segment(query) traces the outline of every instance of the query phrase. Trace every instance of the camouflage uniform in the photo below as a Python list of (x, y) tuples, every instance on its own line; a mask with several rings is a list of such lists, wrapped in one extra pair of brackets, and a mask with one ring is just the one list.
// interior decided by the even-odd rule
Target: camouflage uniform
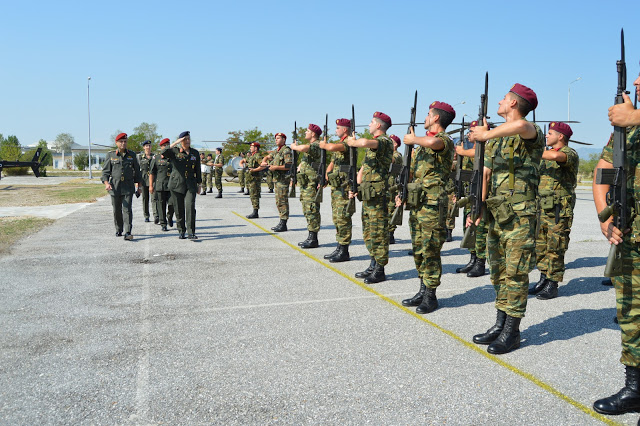
[(206, 158), (201, 160), (201, 164), (202, 182), (203, 182), (202, 186), (205, 193), (208, 190), (213, 188), (212, 181), (212, 175), (211, 171), (212, 167), (211, 165), (206, 163), (212, 162)]
[(388, 262), (389, 240), (389, 219), (387, 201), (387, 189), (389, 170), (392, 160), (394, 151), (393, 147), (394, 143), (385, 133), (376, 138), (378, 142), (378, 148), (374, 150), (367, 147), (362, 168), (363, 169), (362, 180), (359, 191), (362, 198), (362, 216), (363, 238), (367, 249), (377, 265), (384, 267)]
[(300, 192), (300, 200), (302, 204), (303, 213), (307, 221), (307, 229), (311, 232), (319, 232), (321, 220), (320, 211), (320, 204), (315, 202), (319, 177), (316, 169), (311, 165), (320, 161), (320, 151), (319, 142), (315, 141), (309, 145), (309, 151), (302, 154), (299, 170), (297, 174), (297, 180), (299, 184)]
[[(222, 154), (217, 154), (213, 162), (215, 164), (223, 164), (223, 167), (213, 167), (212, 173), (215, 179), (215, 186), (218, 191), (222, 193), (222, 181), (223, 169), (225, 161)], [(248, 187), (248, 183), (246, 181), (247, 177), (245, 173), (245, 182)]]
[(488, 234), (487, 249), (489, 256), (491, 280), (496, 292), (496, 308), (511, 317), (523, 318), (526, 310), (529, 280), (528, 275), (535, 265), (536, 191), (539, 180), (539, 167), (545, 144), (545, 139), (540, 127), (533, 123), (537, 133), (536, 139), (524, 140), (518, 135), (496, 139), (485, 157), (485, 167), (492, 170), (488, 193), (487, 204), (491, 217), (488, 222)]
[(445, 192), (447, 193), (448, 201), (449, 206), (446, 219), (446, 229), (451, 230), (455, 229), (455, 222), (456, 216), (454, 215), (455, 211), (453, 207), (454, 206), (455, 190), (456, 192), (455, 181), (456, 180), (451, 177), (452, 173), (448, 174), (445, 186)]
[[(247, 172), (246, 180), (247, 188), (248, 188), (253, 209), (259, 210), (260, 206), (261, 186), (261, 177), (263, 172), (261, 171), (255, 173)], [(248, 154), (246, 157), (246, 163), (249, 168), (258, 168), (260, 165), (264, 155), (257, 151), (255, 154)]]
[[(273, 171), (271, 172), (275, 181), (275, 198), (280, 220), (288, 220), (289, 216), (289, 207), (288, 196), (290, 180), (290, 174), (288, 170), (283, 171)], [(272, 154), (273, 158), (270, 164), (280, 166), (284, 166), (288, 163), (292, 163), (292, 151), (288, 146), (284, 145), (279, 149), (278, 149)]]
[(111, 183), (112, 189), (108, 191), (111, 196), (114, 220), (114, 224), (117, 232), (123, 232), (130, 233), (132, 228), (132, 196), (135, 191), (135, 187), (134, 183), (140, 183), (141, 179), (141, 174), (136, 154), (132, 151), (128, 150), (121, 154), (117, 150), (109, 152), (103, 166), (101, 181)]
[[(624, 275), (612, 278), (616, 293), (616, 303), (618, 323), (621, 329), (622, 347), (621, 364), (632, 367), (640, 367), (640, 215), (637, 215), (630, 224), (631, 232), (623, 235), (622, 251), (624, 270)], [(627, 196), (628, 204), (632, 212), (632, 219), (638, 212), (638, 205), (636, 200), (640, 200), (640, 126), (627, 127)], [(601, 158), (608, 162), (613, 164), (613, 138), (611, 138), (603, 150)]]
[(154, 218), (158, 218), (155, 202), (156, 198), (155, 194), (151, 195), (149, 192), (149, 173), (150, 165), (153, 155), (151, 155), (148, 159), (144, 153), (142, 153), (139, 158), (139, 164), (141, 172), (141, 179), (140, 185), (143, 198), (142, 202), (143, 204), (143, 213), (146, 220), (150, 218), (149, 204), (151, 198), (151, 203), (152, 211)]
[[(396, 182), (396, 176), (390, 174), (388, 181), (388, 191), (387, 195), (388, 199), (388, 214), (390, 218), (393, 213), (395, 209), (395, 199), (398, 194), (398, 188)], [(396, 149), (393, 154), (392, 163), (395, 164), (402, 164), (403, 156)], [(392, 233), (397, 229), (397, 225), (389, 224), (389, 232)]]
[(348, 177), (346, 173), (339, 170), (342, 165), (349, 165), (349, 146), (344, 142), (346, 135), (339, 143), (343, 145), (346, 150), (342, 151), (333, 151), (333, 168), (332, 172), (328, 174), (328, 181), (331, 187), (332, 220), (336, 228), (336, 242), (343, 246), (350, 245), (352, 237), (352, 216), (354, 212), (349, 212), (347, 208), (349, 203), (348, 192)]
[(159, 222), (161, 226), (167, 226), (167, 217), (172, 218), (174, 213), (173, 205), (170, 201), (169, 178), (171, 174), (172, 168), (170, 161), (159, 154), (155, 154), (150, 165), (150, 174), (154, 176), (154, 193), (156, 196), (156, 211), (158, 212)]
[[(577, 184), (577, 177), (579, 160), (577, 152), (572, 148), (566, 146), (558, 150), (567, 156), (566, 162), (560, 163), (543, 159), (540, 168), (540, 182), (538, 188), (538, 194), (540, 198), (539, 230), (536, 242), (537, 266), (540, 272), (545, 274), (548, 279), (557, 282), (562, 282), (565, 268), (564, 261), (564, 256), (569, 244), (569, 236), (573, 219), (573, 211), (576, 201), (575, 188)], [(556, 222), (556, 212), (559, 218)]]
[[(242, 168), (237, 171), (239, 183), (241, 188), (244, 188), (245, 186), (245, 170)], [(238, 191), (241, 192), (243, 191)]]
[(441, 257), (440, 253), (446, 237), (446, 218), (448, 207), (448, 195), (446, 191), (446, 184), (451, 172), (453, 143), (450, 137), (445, 132), (440, 132), (434, 135), (430, 133), (427, 135), (438, 137), (444, 144), (443, 149), (439, 151), (416, 145), (411, 164), (411, 172), (413, 179), (409, 185), (407, 205), (410, 209), (409, 223), (412, 239), (412, 247), (414, 255), (414, 260), (418, 274), (427, 288), (436, 289), (440, 284), (442, 270)]
[[(480, 259), (486, 259), (487, 257), (486, 249), (487, 245), (488, 223), (486, 217), (486, 208), (481, 217), (481, 219), (476, 228), (476, 233), (475, 248), (470, 249), (470, 253), (476, 255)], [(490, 140), (485, 143), (485, 159), (487, 154), (491, 152), (491, 148), (495, 140)], [(470, 157), (464, 157), (469, 160), (469, 170), (473, 170), (473, 159)], [(470, 206), (465, 207), (465, 226), (466, 224), (466, 218), (470, 213)], [(466, 164), (463, 160), (463, 166)]]
[(266, 172), (266, 182), (269, 190), (272, 191), (274, 188), (274, 172), (273, 172), (269, 170), (269, 171)]

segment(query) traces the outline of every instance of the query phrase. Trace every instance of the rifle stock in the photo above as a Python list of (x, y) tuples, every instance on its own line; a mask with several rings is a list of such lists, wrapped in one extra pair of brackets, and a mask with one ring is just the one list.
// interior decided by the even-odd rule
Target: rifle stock
[[(292, 158), (292, 163), (290, 167), (291, 185), (289, 194), (289, 198), (296, 198), (296, 190), (295, 188), (297, 183), (297, 174), (298, 152), (293, 149)], [(295, 143), (297, 143), (297, 122), (294, 120), (293, 141)]]
[[(326, 185), (326, 170), (327, 154), (325, 149), (321, 149), (320, 158), (320, 162), (317, 173), (318, 173), (318, 185), (315, 198), (316, 203), (323, 203), (323, 190)], [(324, 130), (324, 134), (328, 143), (328, 114), (326, 114)]]

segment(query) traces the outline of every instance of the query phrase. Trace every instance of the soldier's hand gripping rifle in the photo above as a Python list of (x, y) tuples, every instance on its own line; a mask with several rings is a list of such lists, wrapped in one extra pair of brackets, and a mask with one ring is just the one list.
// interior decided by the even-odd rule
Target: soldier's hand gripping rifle
[[(471, 225), (465, 231), (460, 247), (470, 249), (475, 248), (476, 232), (476, 221), (481, 216), (483, 209), (483, 203), (482, 196), (483, 194), (485, 141), (475, 141), (474, 166), (470, 186), (470, 192), (468, 197), (461, 200), (457, 203), (459, 208), (471, 203)], [(484, 125), (484, 120), (488, 118), (487, 113), (488, 89), (488, 71), (485, 76), (485, 89), (483, 94), (481, 94), (481, 100), (479, 109), (478, 124), (480, 126)]]
[[(298, 155), (298, 151), (292, 149), (292, 161), (289, 172), (291, 177), (291, 186), (289, 194), (289, 198), (296, 198), (296, 189), (295, 189), (297, 182), (297, 173)], [(298, 122), (294, 121), (293, 142), (297, 144), (297, 123)]]
[[(327, 152), (325, 149), (321, 149), (320, 156), (320, 160), (317, 171), (318, 175), (318, 186), (315, 199), (314, 201), (317, 203), (321, 203), (323, 200), (323, 190), (326, 185), (326, 179), (327, 157)], [(327, 141), (329, 140), (328, 135), (328, 114), (326, 114), (324, 130), (324, 134)]]
[[(456, 156), (456, 166), (452, 177), (455, 183), (455, 192), (456, 202), (453, 206), (453, 217), (459, 217), (459, 201), (466, 197), (464, 182), (470, 182), (472, 177), (472, 171), (462, 169), (463, 156), (458, 154)], [(464, 140), (465, 122), (463, 116), (458, 145), (464, 148)]]
[[(613, 225), (621, 231), (625, 231), (628, 225), (629, 212), (627, 202), (627, 170), (625, 170), (626, 154), (626, 128), (614, 126), (613, 137), (613, 169), (597, 169), (596, 184), (603, 184), (610, 185), (610, 190), (607, 196), (607, 202), (608, 206), (598, 213), (599, 220), (603, 223), (613, 216)], [(610, 250), (604, 272), (605, 278), (623, 275), (622, 244), (611, 244)], [(626, 91), (626, 72), (624, 34), (622, 29), (621, 36), (621, 58), (617, 63), (618, 83), (615, 104), (624, 103), (623, 95)]]
[[(358, 192), (357, 183), (357, 175), (358, 171), (357, 168), (358, 152), (356, 147), (349, 147), (349, 156), (348, 177), (349, 185), (350, 189), (354, 194)], [(354, 106), (352, 103), (351, 135), (355, 138), (356, 134), (355, 125), (356, 127), (355, 118), (355, 113)], [(347, 212), (351, 214), (355, 213), (355, 198), (350, 198), (348, 202), (347, 208)]]
[[(402, 203), (396, 207), (390, 220), (390, 224), (398, 226), (402, 225), (403, 215), (403, 206), (406, 202), (408, 197), (408, 185), (410, 177), (410, 169), (412, 156), (413, 144), (406, 144), (403, 160), (403, 165), (399, 175), (398, 184), (398, 192)], [(414, 104), (411, 109), (410, 120), (407, 133), (408, 134), (415, 130), (416, 121), (417, 99), (417, 90), (415, 91)]]

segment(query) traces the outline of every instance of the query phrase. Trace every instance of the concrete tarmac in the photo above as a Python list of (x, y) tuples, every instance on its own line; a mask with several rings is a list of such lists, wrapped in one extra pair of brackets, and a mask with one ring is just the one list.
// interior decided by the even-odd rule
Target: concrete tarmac
[[(274, 197), (264, 186), (259, 219), (244, 219), (251, 210), (250, 197), (237, 193), (237, 187), (226, 187), (221, 200), (211, 195), (197, 197), (197, 241), (179, 240), (175, 227), (163, 233), (157, 225), (144, 222), (140, 201), (134, 199), (133, 242), (115, 237), (109, 196), (73, 212), (15, 245), (0, 261), (1, 320), (3, 325), (0, 335), (0, 423), (16, 425), (55, 424), (490, 424), (582, 425), (609, 422), (636, 424), (639, 414), (603, 417), (590, 410), (594, 400), (616, 393), (624, 384), (624, 369), (620, 362), (620, 332), (615, 322), (615, 291), (601, 283), (608, 246), (599, 230), (590, 190), (580, 188), (563, 284), (556, 299), (544, 301), (531, 297), (521, 327), (522, 347), (508, 355), (492, 356), (471, 341), (473, 334), (483, 332), (495, 322), (494, 291), (488, 276), (473, 279), (454, 272), (468, 261), (468, 251), (459, 248), (462, 234), (459, 217), (453, 241), (443, 247), (443, 278), (438, 293), (440, 309), (422, 317), (399, 303), (417, 291), (419, 283), (410, 250), (407, 213), (391, 248), (386, 282), (368, 286), (352, 276), (367, 267), (370, 259), (362, 240), (360, 206), (354, 218), (354, 239), (349, 263), (330, 264), (321, 258), (335, 247), (328, 188), (324, 195), (319, 249), (301, 250), (296, 245), (308, 235), (299, 199), (290, 199), (289, 232), (274, 234), (269, 230), (279, 222)], [(534, 269), (529, 278), (534, 283), (540, 275)]]

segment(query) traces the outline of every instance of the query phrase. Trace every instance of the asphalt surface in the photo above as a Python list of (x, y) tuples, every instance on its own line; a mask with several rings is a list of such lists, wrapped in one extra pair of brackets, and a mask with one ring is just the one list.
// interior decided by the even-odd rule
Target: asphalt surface
[[(624, 370), (620, 362), (620, 334), (616, 323), (614, 290), (600, 284), (608, 247), (600, 233), (589, 189), (580, 189), (567, 260), (567, 269), (558, 298), (544, 302), (531, 297), (522, 324), (522, 347), (499, 357), (487, 356), (485, 347), (471, 344), (472, 335), (484, 331), (495, 322), (494, 291), (487, 276), (471, 279), (454, 272), (469, 259), (467, 251), (459, 248), (462, 233), (459, 220), (452, 241), (443, 247), (443, 280), (438, 292), (440, 309), (424, 317), (400, 306), (400, 300), (416, 293), (419, 283), (409, 248), (407, 214), (391, 249), (386, 282), (367, 286), (352, 275), (368, 266), (369, 258), (362, 240), (360, 206), (354, 218), (354, 239), (350, 262), (331, 264), (321, 258), (336, 247), (327, 188), (321, 209), (323, 225), (319, 235), (321, 248), (300, 251), (296, 244), (308, 236), (299, 200), (291, 199), (290, 231), (275, 235), (268, 230), (279, 222), (273, 196), (264, 188), (259, 220), (243, 219), (251, 210), (249, 197), (236, 193), (238, 187), (228, 186), (221, 200), (209, 195), (197, 199), (197, 241), (179, 240), (175, 228), (163, 233), (158, 226), (143, 221), (140, 201), (134, 202), (134, 241), (115, 238), (109, 197), (72, 212), (14, 246), (10, 254), (0, 257), (0, 323), (0, 423), (16, 425), (47, 424), (498, 424), (573, 425), (598, 424), (606, 420), (636, 425), (638, 414), (599, 418), (590, 408), (594, 400), (616, 393), (624, 384)], [(536, 270), (529, 275), (532, 283), (540, 277)]]

